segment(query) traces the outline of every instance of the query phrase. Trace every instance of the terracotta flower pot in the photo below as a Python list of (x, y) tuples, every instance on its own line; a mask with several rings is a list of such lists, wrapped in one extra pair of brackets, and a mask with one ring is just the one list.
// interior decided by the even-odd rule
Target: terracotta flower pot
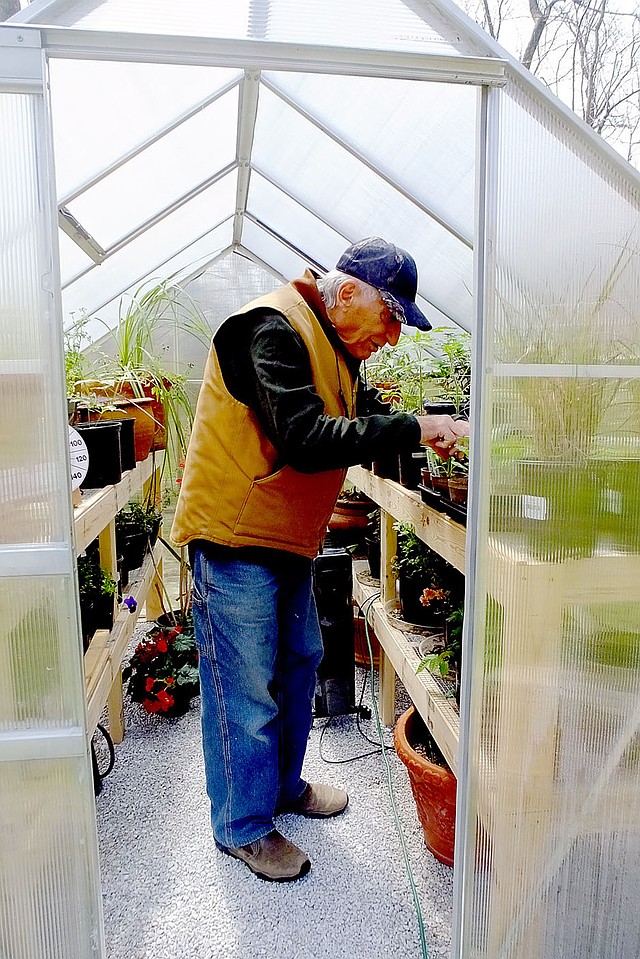
[[(354, 654), (356, 664), (369, 667), (371, 663), (363, 618), (359, 616), (354, 618)], [(373, 665), (375, 670), (379, 669), (380, 649), (380, 644), (370, 625), (369, 630), (369, 639), (373, 656)]]
[(452, 867), (454, 859), (456, 792), (457, 780), (448, 768), (435, 764), (415, 750), (414, 745), (425, 725), (414, 707), (410, 707), (397, 721), (394, 732), (394, 743), (398, 755), (407, 768), (420, 822), (422, 827), (427, 847), (438, 860)]
[(375, 504), (371, 499), (361, 500), (351, 500), (339, 498), (335, 506), (328, 525), (330, 530), (357, 529), (365, 529), (369, 523), (368, 514), (375, 508)]
[(127, 399), (113, 399), (108, 402), (116, 409), (101, 411), (100, 419), (119, 419), (125, 416), (135, 418), (134, 431), (135, 460), (139, 462), (145, 460), (149, 455), (151, 451), (157, 426), (153, 411), (154, 400), (148, 397)]
[(451, 502), (463, 506), (467, 506), (468, 486), (468, 475), (448, 476), (448, 489)]
[(449, 498), (449, 494), (448, 479), (446, 475), (442, 475), (431, 473), (431, 485), (434, 491), (438, 492), (445, 499)]

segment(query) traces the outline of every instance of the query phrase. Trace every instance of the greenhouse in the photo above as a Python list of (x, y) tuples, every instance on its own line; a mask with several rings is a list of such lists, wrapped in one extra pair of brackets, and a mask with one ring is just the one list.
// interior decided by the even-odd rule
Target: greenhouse
[[(229, 3), (99, 0), (36, 0), (0, 26), (0, 579), (2, 683), (6, 702), (0, 735), (0, 956), (10, 959), (71, 959), (172, 956), (220, 959), (450, 956), (454, 959), (633, 959), (640, 956), (636, 903), (640, 860), (640, 175), (449, 0), (237, 0)], [(286, 487), (285, 516), (271, 514), (266, 489), (283, 465), (264, 438), (240, 449), (247, 435), (220, 359), (224, 340), (230, 370), (247, 351), (245, 306), (259, 297), (278, 305), (301, 278), (317, 291), (338, 262), (367, 285), (356, 244), (377, 236), (394, 245), (400, 273), (415, 259), (418, 289), (403, 292), (434, 329), (415, 329), (403, 300), (381, 298), (403, 330), (363, 362), (348, 405), (342, 384), (352, 367), (298, 317), (291, 324), (306, 346), (327, 419), (358, 419), (356, 391), (376, 386), (407, 432), (435, 415), (457, 424), (444, 460), (433, 452), (440, 430), (405, 462), (353, 461), (333, 496), (331, 482), (344, 463), (293, 466), (300, 483), (318, 484), (317, 521), (325, 532), (322, 503), (333, 503), (324, 549), (310, 559), (325, 654), (317, 674), (305, 775), (348, 791), (348, 809), (283, 806), (282, 829), (313, 858), (288, 885), (261, 882), (236, 859), (253, 841), (213, 843), (203, 767), (198, 692), (206, 668), (193, 640), (193, 560), (175, 503), (216, 502), (212, 524), (222, 530), (244, 488), (220, 467), (198, 502), (189, 478), (205, 446), (197, 425), (211, 393), (238, 436), (232, 450), (207, 433), (242, 477), (250, 455), (274, 467), (248, 475), (254, 523), (263, 523), (262, 545), (286, 524), (302, 544), (299, 487)], [(149, 673), (150, 659), (171, 647), (175, 672)], [(113, 771), (100, 793), (102, 741), (113, 746)], [(386, 274), (375, 289), (401, 293), (399, 274)], [(319, 376), (328, 355), (337, 380), (331, 387)], [(378, 546), (378, 568), (365, 556), (370, 539)], [(252, 771), (259, 793), (267, 773)], [(409, 584), (419, 588), (410, 613)]]

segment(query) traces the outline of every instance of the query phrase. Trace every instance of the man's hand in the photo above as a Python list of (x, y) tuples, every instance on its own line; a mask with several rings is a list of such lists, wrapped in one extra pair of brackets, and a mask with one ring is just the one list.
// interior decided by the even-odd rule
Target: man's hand
[(469, 423), (464, 420), (455, 420), (449, 415), (432, 414), (417, 417), (421, 430), (421, 444), (429, 446), (443, 459), (449, 458), (452, 454), (454, 445), (459, 438), (469, 435)]

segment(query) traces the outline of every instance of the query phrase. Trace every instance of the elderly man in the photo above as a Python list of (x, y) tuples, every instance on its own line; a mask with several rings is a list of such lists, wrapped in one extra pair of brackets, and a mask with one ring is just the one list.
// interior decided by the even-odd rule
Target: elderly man
[(386, 343), (397, 344), (403, 322), (427, 330), (431, 326), (416, 305), (417, 268), (410, 254), (379, 238), (368, 238), (346, 249), (335, 269), (322, 278), (307, 270), (302, 277), (248, 304), (226, 320), (216, 332), (204, 374), (172, 532), (175, 543), (189, 546), (194, 578), (193, 609), (201, 678), (203, 751), (213, 833), (218, 848), (245, 863), (260, 878), (275, 881), (295, 880), (310, 870), (310, 859), (275, 828), (274, 817), (285, 810), (316, 818), (336, 815), (346, 808), (349, 796), (340, 789), (303, 780), (301, 773), (311, 721), (316, 669), (322, 657), (322, 643), (312, 590), (311, 559), (317, 554), (348, 466), (393, 451), (411, 450), (427, 443), (444, 456), (467, 427), (446, 416), (418, 416), (390, 410), (376, 392), (360, 383), (359, 365)]

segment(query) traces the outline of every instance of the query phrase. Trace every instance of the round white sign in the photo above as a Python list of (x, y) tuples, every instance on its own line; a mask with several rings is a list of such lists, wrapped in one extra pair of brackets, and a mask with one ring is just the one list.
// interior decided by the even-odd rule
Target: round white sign
[(85, 442), (81, 435), (73, 427), (69, 426), (69, 444), (71, 471), (72, 490), (77, 490), (85, 478), (89, 467), (89, 457), (87, 447)]

